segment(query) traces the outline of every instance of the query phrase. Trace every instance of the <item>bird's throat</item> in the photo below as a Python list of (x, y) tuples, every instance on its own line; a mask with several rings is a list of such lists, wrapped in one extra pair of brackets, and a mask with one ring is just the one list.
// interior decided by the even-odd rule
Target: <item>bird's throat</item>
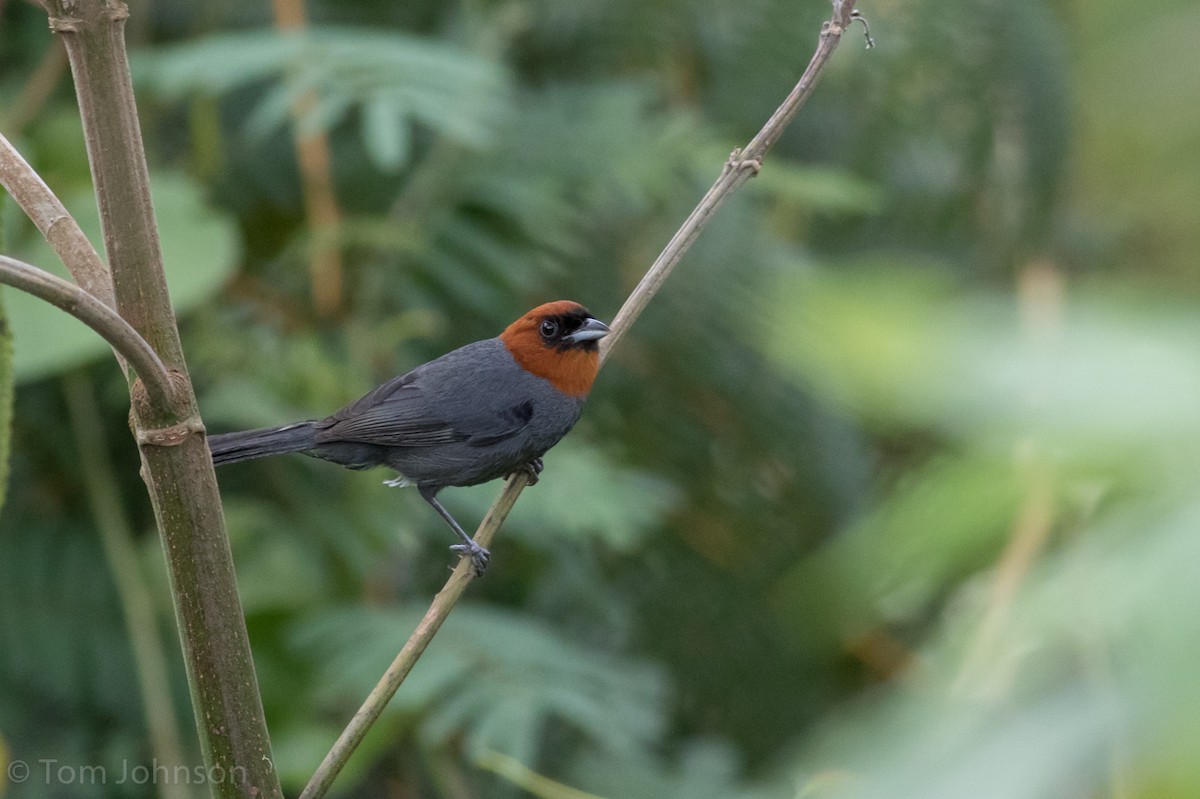
[(527, 371), (550, 382), (560, 392), (573, 397), (582, 398), (589, 393), (599, 368), (598, 352), (594, 349), (589, 351), (576, 348), (562, 350), (543, 346), (518, 346), (503, 337), (505, 346), (518, 364)]

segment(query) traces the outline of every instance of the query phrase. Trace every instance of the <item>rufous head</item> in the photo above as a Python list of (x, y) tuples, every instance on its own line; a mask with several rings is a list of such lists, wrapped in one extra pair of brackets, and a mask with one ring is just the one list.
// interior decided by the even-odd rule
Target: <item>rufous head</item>
[(575, 397), (585, 397), (590, 390), (599, 368), (599, 340), (609, 333), (607, 325), (592, 316), (586, 308), (574, 301), (562, 300), (540, 305), (510, 324), (499, 337), (518, 364), (527, 371), (548, 381), (564, 394)]

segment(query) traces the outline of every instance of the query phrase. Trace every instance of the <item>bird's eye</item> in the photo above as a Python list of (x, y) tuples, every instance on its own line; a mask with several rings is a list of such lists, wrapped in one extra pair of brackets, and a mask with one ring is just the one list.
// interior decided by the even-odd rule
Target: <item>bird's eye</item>
[(547, 319), (542, 321), (540, 328), (541, 336), (547, 339), (551, 339), (555, 337), (559, 331), (559, 325), (555, 320)]

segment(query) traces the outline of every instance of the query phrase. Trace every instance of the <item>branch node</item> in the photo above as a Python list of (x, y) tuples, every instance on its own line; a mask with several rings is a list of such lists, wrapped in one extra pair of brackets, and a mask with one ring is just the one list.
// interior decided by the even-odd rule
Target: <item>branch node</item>
[[(77, 33), (85, 22), (81, 17), (49, 15), (48, 19), (50, 31), (54, 33)], [(100, 19), (114, 23), (121, 22), (128, 18), (130, 14), (128, 7), (125, 3), (114, 2), (106, 4), (100, 12)]]
[(181, 422), (162, 429), (137, 431), (137, 443), (141, 446), (153, 446), (170, 447), (179, 445), (188, 439), (192, 434), (205, 434), (205, 428), (199, 416), (193, 416)]
[(71, 33), (78, 32), (81, 22), (80, 18), (74, 17), (65, 17), (48, 16), (49, 29), (54, 33)]
[(762, 165), (762, 156), (760, 155), (747, 159), (742, 157), (743, 153), (743, 149), (739, 147), (734, 149), (731, 153), (725, 165), (726, 172), (730, 172), (742, 170), (747, 170), (751, 172), (751, 177), (755, 176), (760, 172)]
[(856, 10), (850, 14), (851, 24), (856, 21), (861, 23), (864, 29), (865, 45), (866, 49), (872, 49), (875, 45), (875, 41), (871, 35), (868, 22), (865, 16), (860, 11)]

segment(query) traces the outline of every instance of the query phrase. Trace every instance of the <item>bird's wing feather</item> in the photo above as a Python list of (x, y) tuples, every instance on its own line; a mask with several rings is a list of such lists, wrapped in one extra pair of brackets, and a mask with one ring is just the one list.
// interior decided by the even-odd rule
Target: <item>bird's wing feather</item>
[[(527, 426), (533, 414), (533, 404), (527, 401), (515, 405), (494, 393), (479, 394), (477, 385), (490, 383), (487, 369), (464, 370), (452, 368), (436, 368), (439, 361), (460, 354), (460, 350), (385, 383), (327, 418), (317, 436), (317, 442), (350, 441), (397, 447), (424, 447), (463, 441), (474, 446), (484, 446), (511, 438)], [(472, 408), (455, 407), (446, 397), (476, 396), (476, 401)]]
[(475, 430), (466, 439), (467, 443), (473, 446), (487, 446), (510, 438), (517, 434), (528, 425), (533, 415), (533, 402), (526, 401), (486, 416), (486, 424), (474, 424), (470, 426)]
[(336, 412), (326, 420), (322, 430), (317, 435), (317, 442), (350, 441), (391, 446), (429, 446), (461, 440), (451, 425), (433, 413), (410, 372), (384, 384)]

